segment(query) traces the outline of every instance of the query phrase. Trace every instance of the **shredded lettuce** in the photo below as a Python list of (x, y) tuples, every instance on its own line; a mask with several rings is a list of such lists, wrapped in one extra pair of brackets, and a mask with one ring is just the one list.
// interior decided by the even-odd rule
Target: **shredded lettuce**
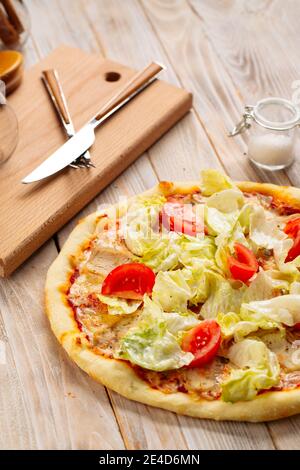
[(216, 277), (211, 284), (210, 294), (207, 300), (204, 304), (201, 309), (201, 316), (206, 319), (213, 318), (217, 318), (219, 313), (233, 312), (238, 312), (241, 304), (241, 297), (242, 293), (239, 289), (235, 289), (231, 286), (230, 282), (224, 279), (220, 280)]
[(209, 196), (220, 191), (228, 189), (236, 188), (233, 182), (225, 175), (219, 171), (214, 169), (207, 169), (201, 171), (200, 178), (200, 185), (203, 196)]
[(275, 297), (268, 300), (254, 301), (242, 304), (240, 313), (242, 317), (247, 317), (249, 320), (254, 322), (262, 320), (280, 323), (290, 326), (300, 322), (300, 294), (288, 294)]
[(238, 342), (239, 341), (250, 334), (260, 329), (263, 330), (270, 330), (276, 328), (278, 328), (278, 324), (276, 322), (268, 321), (264, 319), (257, 319), (256, 321), (244, 319), (239, 315), (233, 312), (228, 312), (230, 313), (222, 314), (220, 313), (217, 317), (217, 321), (221, 328), (222, 333), (225, 338), (234, 337), (234, 340)]
[(158, 225), (160, 209), (166, 200), (164, 196), (148, 196), (150, 197), (141, 196), (132, 204), (129, 207), (125, 217), (122, 223), (124, 234), (125, 242), (130, 251), (134, 254), (140, 256), (147, 250), (150, 240), (152, 243), (159, 242), (160, 237), (161, 236), (152, 229)]
[(178, 244), (178, 255), (180, 263), (186, 267), (191, 267), (204, 261), (209, 262), (212, 266), (214, 263), (214, 258), (216, 249), (214, 241), (212, 237), (206, 236), (205, 238), (199, 239), (186, 235), (181, 235)]
[(206, 206), (204, 211), (205, 217), (204, 219), (210, 235), (216, 236), (224, 233), (228, 233), (232, 231), (236, 222), (238, 218), (239, 212), (237, 211), (226, 213), (224, 213), (213, 207)]
[(225, 190), (215, 193), (206, 199), (206, 205), (209, 207), (214, 208), (223, 213), (227, 213), (234, 212), (240, 210), (244, 203), (244, 198), (243, 194), (240, 190), (236, 189), (225, 189)]
[(225, 275), (229, 275), (228, 260), (228, 256), (233, 254), (235, 250), (234, 247), (235, 243), (240, 243), (247, 247), (249, 247), (248, 241), (244, 235), (242, 228), (239, 222), (237, 221), (229, 233), (222, 233), (215, 238), (215, 242), (217, 247), (215, 258), (217, 266), (222, 270)]
[(278, 241), (288, 238), (286, 235), (281, 228), (277, 217), (267, 218), (267, 213), (262, 207), (257, 205), (252, 205), (252, 212), (250, 216), (250, 231), (249, 238), (254, 244), (256, 248), (262, 248), (273, 249)]
[(189, 364), (194, 358), (193, 354), (183, 351), (179, 345), (183, 332), (191, 328), (199, 323), (197, 317), (191, 313), (184, 314), (174, 313), (164, 313), (160, 306), (146, 296), (144, 296), (144, 308), (137, 322), (125, 335), (121, 341), (119, 350), (114, 356), (118, 358), (125, 359), (146, 369), (158, 371), (177, 369)]
[(102, 302), (107, 305), (108, 309), (108, 313), (112, 315), (122, 315), (131, 314), (135, 312), (143, 302), (139, 300), (129, 300), (123, 299), (116, 297), (110, 296), (106, 296), (101, 294), (97, 294), (98, 299)]
[(187, 301), (192, 297), (192, 293), (187, 281), (187, 277), (189, 277), (189, 270), (174, 270), (176, 271), (159, 272), (156, 277), (155, 284), (153, 289), (152, 298), (155, 302), (159, 304), (165, 312), (170, 312), (174, 311), (179, 312), (187, 312)]
[(156, 238), (155, 235), (153, 238), (143, 241), (143, 254), (136, 260), (145, 264), (151, 268), (156, 272), (177, 269), (181, 267), (191, 267), (204, 261), (209, 262), (214, 266), (214, 256), (216, 249), (212, 237), (198, 238), (189, 236), (184, 234), (180, 234), (173, 232), (168, 233)]
[(252, 400), (257, 394), (259, 390), (268, 389), (278, 384), (279, 381), (280, 367), (275, 353), (271, 352), (262, 341), (251, 339), (246, 339), (233, 345), (230, 349), (228, 355), (229, 360), (238, 368), (232, 370), (228, 378), (221, 384), (222, 390), (222, 400), (228, 402), (232, 402)]
[[(204, 222), (209, 235), (198, 234), (194, 237), (165, 230), (159, 233), (159, 215), (166, 198), (162, 196), (142, 196), (131, 204), (122, 222), (125, 243), (137, 261), (145, 264), (157, 273), (151, 299), (145, 295), (143, 308), (136, 321), (121, 340), (120, 349), (115, 355), (147, 369), (159, 371), (179, 368), (190, 363), (194, 356), (181, 350), (180, 340), (185, 331), (199, 323), (198, 318), (189, 310), (189, 306), (203, 304), (200, 311), (201, 318), (216, 318), (221, 327), (223, 338), (233, 338), (235, 343), (230, 349), (228, 356), (233, 365), (230, 375), (222, 385), (222, 398), (226, 401), (248, 400), (254, 398), (259, 390), (270, 388), (278, 382), (279, 366), (274, 352), (268, 348), (267, 336), (272, 334), (282, 338), (285, 331), (283, 325), (292, 326), (300, 321), (300, 256), (287, 264), (285, 260), (293, 242), (283, 231), (285, 219), (266, 210), (254, 200), (245, 198), (243, 194), (229, 178), (216, 170), (204, 170), (201, 174), (201, 192), (206, 204), (195, 204), (193, 210)], [(271, 269), (265, 271), (261, 268), (248, 285), (231, 279), (228, 267), (228, 256), (234, 254), (237, 241), (257, 253), (262, 249), (273, 250), (275, 263), (270, 262)], [(140, 306), (140, 302), (105, 296), (100, 296), (102, 301), (107, 304), (109, 313), (113, 315), (123, 315), (135, 312)]]
[(291, 247), (293, 246), (293, 240), (290, 238), (278, 241), (274, 244), (274, 257), (276, 264), (278, 268), (281, 272), (290, 276), (294, 280), (300, 280), (300, 275), (299, 271), (300, 265), (300, 256), (298, 256), (293, 260), (289, 262), (285, 262), (285, 260)]
[(137, 261), (145, 264), (156, 272), (169, 270), (178, 268), (179, 262), (179, 235), (171, 231), (168, 235), (160, 237), (156, 237), (155, 235), (150, 239), (143, 241), (143, 251)]
[(214, 282), (210, 286), (210, 294), (207, 300), (201, 308), (201, 315), (205, 318), (216, 318), (220, 314), (225, 314), (231, 312), (239, 314), (242, 304), (255, 300), (263, 300), (272, 298), (277, 289), (279, 289), (283, 286), (276, 280), (275, 281), (269, 276), (267, 272), (260, 270), (256, 277), (252, 282), (249, 287), (244, 285), (238, 288), (234, 287), (234, 284), (227, 280), (217, 277), (214, 278)]
[(180, 312), (188, 312), (188, 302), (193, 305), (197, 305), (206, 301), (209, 295), (211, 284), (218, 280), (222, 280), (222, 277), (207, 260), (200, 260), (196, 263), (189, 267), (173, 271), (161, 272), (157, 274), (152, 296), (153, 300), (161, 306), (164, 311), (169, 312), (173, 311)]
[(269, 271), (264, 271), (261, 269), (249, 287), (245, 286), (238, 289), (232, 289), (231, 294), (228, 288), (228, 293), (234, 300), (230, 311), (220, 310), (217, 316), (217, 320), (221, 327), (222, 333), (224, 337), (232, 337), (237, 341), (251, 333), (260, 330), (264, 330), (277, 329), (282, 330), (282, 324), (279, 318), (274, 315), (269, 317), (265, 314), (258, 312), (254, 313), (255, 306), (263, 304), (261, 301), (272, 299), (274, 295), (284, 289), (288, 292), (289, 286), (285, 280), (273, 278), (274, 273)]
[(189, 275), (190, 276), (186, 275), (187, 281), (191, 289), (192, 294), (189, 300), (190, 304), (194, 305), (198, 305), (200, 303), (204, 303), (208, 298), (210, 294), (211, 287), (215, 282), (223, 280), (223, 278), (214, 265), (204, 259), (202, 263), (198, 263), (193, 266), (189, 269)]

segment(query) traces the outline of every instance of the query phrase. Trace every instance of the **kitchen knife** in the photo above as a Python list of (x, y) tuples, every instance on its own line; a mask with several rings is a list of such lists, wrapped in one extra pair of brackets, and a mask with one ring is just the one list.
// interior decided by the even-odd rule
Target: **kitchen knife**
[(95, 139), (95, 135), (94, 130), (103, 122), (133, 98), (153, 81), (157, 75), (164, 67), (157, 63), (153, 62), (144, 69), (133, 76), (116, 95), (113, 96), (87, 124), (83, 126), (80, 130), (33, 171), (22, 180), (22, 183), (30, 183), (38, 181), (50, 176), (62, 170), (91, 147)]
[[(76, 132), (72, 121), (65, 97), (58, 74), (57, 70), (53, 69), (42, 70), (42, 79), (46, 89), (51, 99), (58, 116), (63, 126), (68, 137), (70, 138), (74, 136)], [(84, 155), (80, 156), (78, 160), (71, 163), (70, 166), (75, 168), (93, 166), (95, 166), (91, 164), (90, 157), (88, 150)], [(84, 163), (80, 163), (82, 158)]]

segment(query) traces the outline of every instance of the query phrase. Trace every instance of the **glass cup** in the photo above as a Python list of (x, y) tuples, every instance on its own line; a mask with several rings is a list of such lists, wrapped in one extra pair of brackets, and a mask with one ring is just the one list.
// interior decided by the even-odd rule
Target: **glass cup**
[(4, 50), (7, 49), (11, 50), (13, 49), (18, 50), (22, 49), (28, 38), (30, 31), (30, 19), (28, 9), (22, 0), (6, 0), (0, 3), (0, 21), (1, 25), (0, 32), (0, 49)]
[(18, 140), (18, 123), (16, 115), (12, 108), (7, 104), (0, 104), (0, 165), (7, 161), (14, 151), (16, 147)]

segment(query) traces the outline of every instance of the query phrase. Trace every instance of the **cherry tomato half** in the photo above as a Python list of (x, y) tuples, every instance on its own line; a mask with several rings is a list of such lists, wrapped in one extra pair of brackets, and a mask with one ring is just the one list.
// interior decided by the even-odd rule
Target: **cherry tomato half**
[(221, 339), (221, 328), (215, 320), (205, 320), (198, 325), (190, 330), (184, 335), (181, 346), (184, 351), (194, 354), (194, 358), (188, 367), (200, 367), (212, 361), (216, 355), (220, 345)]
[(298, 219), (293, 219), (288, 222), (287, 223), (284, 229), (284, 232), (291, 238), (295, 238), (300, 228), (300, 218), (296, 218)]
[(198, 233), (204, 232), (204, 225), (202, 221), (196, 220), (196, 215), (191, 204), (184, 204), (180, 202), (166, 202), (163, 207), (161, 213), (161, 217), (162, 223), (167, 230), (186, 234), (192, 236), (196, 236), (197, 232)]
[(294, 240), (293, 246), (291, 247), (285, 260), (285, 262), (289, 262), (294, 260), (296, 257), (300, 255), (300, 218), (295, 219), (291, 220), (285, 225), (284, 231), (288, 236)]
[(137, 263), (127, 263), (119, 266), (112, 270), (106, 277), (103, 282), (101, 292), (104, 295), (112, 295), (127, 299), (142, 299), (144, 294), (151, 294), (155, 281), (155, 274), (150, 268), (143, 264)]
[(285, 262), (288, 262), (293, 261), (296, 257), (300, 255), (300, 230), (294, 239), (294, 242), (292, 247), (290, 249), (285, 260)]
[(258, 270), (258, 263), (256, 258), (253, 252), (249, 249), (243, 245), (239, 243), (235, 243), (234, 247), (235, 251), (236, 258), (232, 256), (228, 256), (228, 264), (231, 275), (233, 279), (239, 280), (246, 283)]

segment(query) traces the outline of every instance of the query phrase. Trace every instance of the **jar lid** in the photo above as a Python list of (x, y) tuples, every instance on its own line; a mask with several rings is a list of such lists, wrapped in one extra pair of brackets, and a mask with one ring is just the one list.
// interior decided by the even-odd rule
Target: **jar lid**
[(245, 110), (241, 121), (234, 128), (229, 135), (233, 136), (243, 132), (251, 126), (251, 122), (252, 120), (265, 129), (282, 131), (291, 129), (300, 124), (300, 109), (292, 102), (283, 98), (273, 97), (263, 99), (257, 102), (256, 106), (245, 106)]

